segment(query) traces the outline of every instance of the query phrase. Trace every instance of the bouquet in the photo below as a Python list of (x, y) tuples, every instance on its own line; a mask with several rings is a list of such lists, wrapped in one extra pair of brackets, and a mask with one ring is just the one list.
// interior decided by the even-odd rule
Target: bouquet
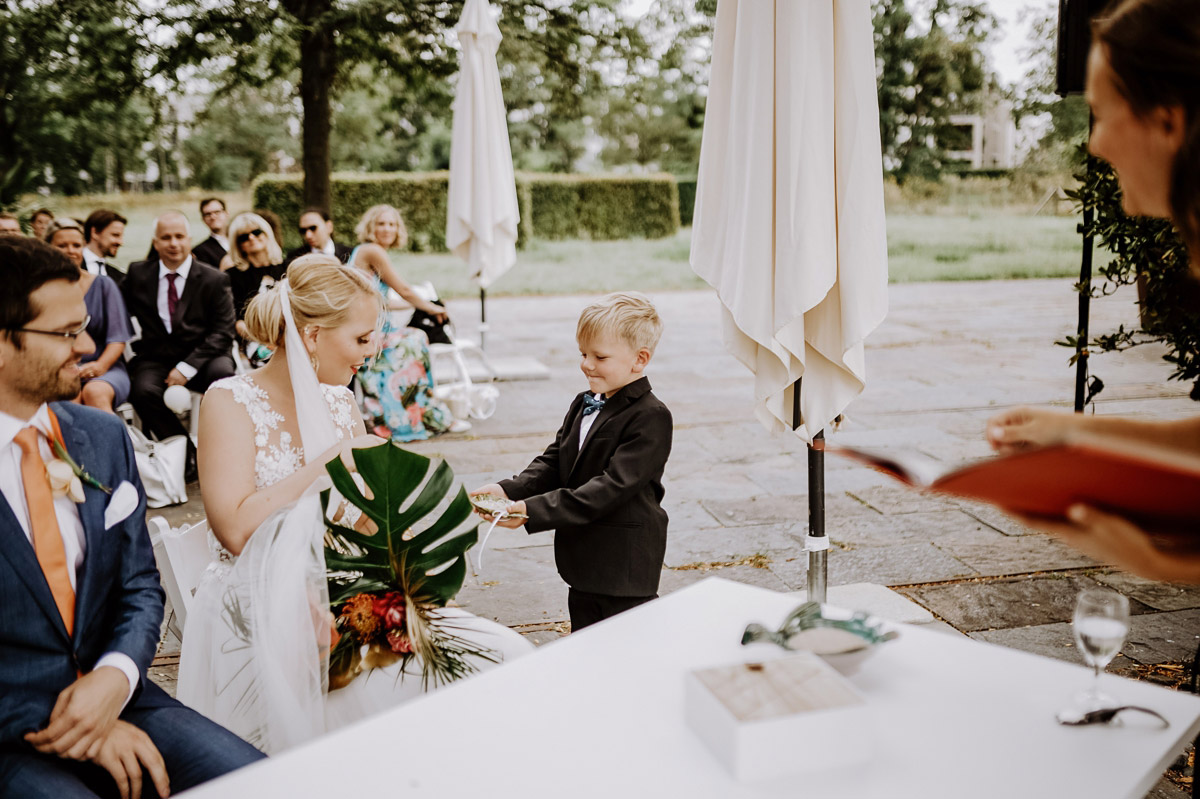
[[(475, 671), (478, 660), (497, 661), (495, 653), (461, 635), (453, 620), (440, 612), (461, 588), (466, 572), (465, 552), (476, 543), (478, 523), (472, 523), (471, 503), (461, 486), (455, 490), (451, 467), (389, 444), (352, 451), (364, 492), (339, 457), (325, 466), (338, 492), (378, 527), (374, 533), (365, 533), (326, 519), (326, 562), (334, 632), (329, 659), (329, 690), (346, 685), (363, 670), (418, 658), (424, 687), (450, 682)], [(322, 493), (322, 504), (327, 508), (331, 492)]]

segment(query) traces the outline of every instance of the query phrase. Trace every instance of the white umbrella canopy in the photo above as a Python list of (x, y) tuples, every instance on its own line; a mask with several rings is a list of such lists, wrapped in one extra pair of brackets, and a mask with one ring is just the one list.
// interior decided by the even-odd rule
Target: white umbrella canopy
[(447, 248), (468, 262), (471, 277), (485, 290), (515, 264), (519, 215), (505, 109), (495, 55), (502, 37), (487, 0), (467, 0), (456, 29), (461, 45), (461, 62), (453, 113), (446, 237)]
[[(690, 260), (693, 270), (715, 288), (722, 303), (725, 346), (755, 374), (756, 417), (771, 431), (792, 430), (808, 443), (865, 388), (864, 340), (885, 318), (887, 305), (887, 255), (872, 20), (869, 0), (720, 0), (717, 10), (710, 87), (701, 151)], [(793, 389), (800, 377), (800, 420), (793, 420)]]

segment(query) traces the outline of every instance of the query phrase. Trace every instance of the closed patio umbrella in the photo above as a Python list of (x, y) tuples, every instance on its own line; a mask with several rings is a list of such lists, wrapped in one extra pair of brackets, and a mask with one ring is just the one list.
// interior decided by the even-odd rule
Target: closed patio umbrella
[(690, 262), (695, 272), (715, 288), (723, 307), (723, 337), (729, 350), (754, 373), (755, 416), (771, 431), (792, 430), (809, 444), (809, 597), (824, 600), (826, 561), (823, 512), (822, 430), (865, 388), (864, 339), (887, 315), (887, 253), (870, 0), (720, 0), (717, 10), (709, 94), (701, 150)]
[(460, 20), (456, 28), (461, 47), (460, 69), (454, 102), (447, 215), (446, 242), (449, 249), (468, 263), (470, 276), (480, 287), (481, 309), (481, 346), (486, 329), (486, 289), (515, 264), (519, 215), (505, 108), (495, 56), (502, 37), (487, 0), (466, 0)]

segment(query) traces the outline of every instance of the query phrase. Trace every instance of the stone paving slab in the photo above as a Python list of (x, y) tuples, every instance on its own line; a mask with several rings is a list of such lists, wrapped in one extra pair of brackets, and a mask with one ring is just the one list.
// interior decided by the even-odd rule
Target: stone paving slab
[[(1025, 627), (970, 632), (968, 636), (976, 640), (1000, 645), (1079, 665), (1086, 665), (1075, 643), (1071, 625), (1067, 623), (1055, 623)], [(1134, 666), (1138, 662), (1122, 654), (1114, 658), (1109, 667), (1114, 671)], [(1080, 689), (1084, 687), (1087, 678), (1081, 678)], [(1070, 697), (1063, 697), (1064, 706), (1069, 703)]]
[[(999, 580), (963, 582), (945, 585), (914, 586), (901, 589), (901, 593), (912, 598), (960, 630), (966, 632), (1019, 627), (1027, 627), (1071, 620), (1079, 591), (1101, 587), (1099, 583), (1085, 575), (1068, 573)], [(1152, 608), (1131, 599), (1130, 610), (1132, 615), (1153, 612)]]
[(1200, 608), (1200, 587), (1156, 582), (1120, 572), (1093, 575), (1096, 581), (1139, 601), (1155, 610), (1168, 611)]
[[(1200, 645), (1200, 636), (1190, 630), (1200, 630), (1200, 610), (1193, 610), (1162, 613), (1149, 612), (1131, 617), (1130, 630), (1119, 657), (1112, 662), (1110, 669), (1119, 670), (1132, 664), (1153, 665), (1172, 663), (1189, 662)], [(1071, 625), (1068, 621), (1023, 627), (975, 631), (970, 633), (971, 638), (1000, 644), (1074, 663), (1084, 663), (1075, 643)]]
[(794, 555), (797, 549), (796, 531), (798, 527), (796, 523), (749, 525), (738, 527), (720, 527), (672, 532), (669, 536), (665, 561), (668, 568), (677, 568), (689, 564), (732, 561), (755, 555), (764, 555), (773, 560)]
[[(898, 593), (884, 586), (873, 583), (854, 583), (827, 588), (826, 602), (831, 605), (866, 612), (872, 615), (893, 622), (926, 625), (936, 621), (929, 611)], [(798, 602), (807, 602), (809, 592), (805, 589), (794, 592)]]
[[(918, 543), (884, 547), (875, 547), (846, 551), (833, 548), (828, 551), (828, 586), (851, 583), (874, 582), (890, 586), (910, 585), (918, 582), (951, 580), (976, 576), (975, 572), (967, 565), (938, 549), (932, 543)], [(800, 552), (794, 559), (771, 565), (770, 569), (794, 590), (807, 586), (808, 555)]]
[(849, 492), (853, 497), (882, 514), (891, 515), (928, 512), (951, 509), (956, 507), (952, 499), (934, 495), (924, 494), (892, 481), (888, 484), (862, 490)]
[(934, 544), (973, 568), (979, 574), (985, 576), (997, 576), (1086, 567), (1098, 565), (1097, 561), (1046, 535), (1041, 534), (1018, 537), (1005, 536), (988, 529), (987, 534), (991, 540), (965, 541), (960, 533), (934, 538)]

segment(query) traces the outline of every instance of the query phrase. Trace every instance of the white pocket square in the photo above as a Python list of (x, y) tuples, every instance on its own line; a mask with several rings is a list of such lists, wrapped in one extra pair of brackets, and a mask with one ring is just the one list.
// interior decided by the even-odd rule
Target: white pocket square
[(113, 492), (104, 512), (104, 527), (108, 529), (128, 518), (137, 508), (139, 501), (138, 491), (133, 484), (124, 480)]

